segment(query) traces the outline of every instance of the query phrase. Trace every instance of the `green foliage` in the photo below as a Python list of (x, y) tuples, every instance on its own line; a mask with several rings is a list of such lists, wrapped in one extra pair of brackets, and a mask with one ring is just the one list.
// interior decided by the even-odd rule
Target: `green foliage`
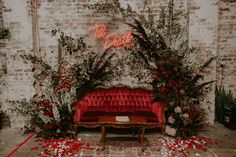
[(216, 119), (218, 122), (223, 123), (224, 121), (224, 107), (232, 108), (236, 108), (236, 100), (234, 96), (232, 95), (231, 91), (226, 91), (224, 87), (223, 86), (217, 87), (219, 86), (216, 86), (215, 93), (215, 111)]
[(228, 105), (236, 107), (236, 100), (231, 91), (232, 90), (227, 91), (223, 88), (225, 87), (219, 86), (221, 87), (216, 86), (215, 93), (215, 104), (217, 108), (221, 108), (225, 105)]
[(64, 47), (66, 49), (66, 53), (69, 53), (71, 55), (78, 52), (79, 51), (85, 51), (86, 47), (86, 43), (84, 42), (84, 38), (82, 37), (76, 38), (76, 39), (70, 36), (66, 35), (62, 32), (60, 35), (60, 40), (62, 47)]

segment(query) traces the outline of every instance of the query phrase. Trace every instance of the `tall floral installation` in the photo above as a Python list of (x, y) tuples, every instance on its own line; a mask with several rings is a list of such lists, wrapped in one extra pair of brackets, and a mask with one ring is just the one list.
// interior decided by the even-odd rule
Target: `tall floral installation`
[[(105, 51), (101, 54), (97, 54), (93, 52), (88, 51), (83, 38), (75, 39), (60, 32), (60, 43), (62, 47), (66, 52), (64, 57), (68, 56), (77, 58), (79, 57), (82, 61), (72, 64), (65, 59), (60, 59), (56, 68), (51, 67), (43, 58), (30, 55), (21, 55), (25, 62), (30, 62), (37, 66), (38, 70), (34, 68), (33, 69), (35, 81), (34, 86), (38, 85), (41, 92), (36, 94), (29, 102), (22, 100), (16, 110), (20, 113), (26, 116), (29, 116), (29, 120), (25, 127), (25, 132), (39, 131), (38, 137), (50, 138), (54, 138), (58, 139), (62, 137), (75, 137), (77, 133), (76, 126), (74, 125), (73, 118), (74, 115), (72, 107), (73, 102), (80, 99), (88, 90), (91, 90), (105, 81), (109, 79), (109, 75), (113, 72), (109, 69), (110, 61), (114, 54), (110, 54)], [(58, 30), (53, 30), (52, 32), (56, 32)]]
[(114, 15), (114, 19), (123, 23), (132, 28), (133, 46), (127, 48), (126, 50), (131, 52), (137, 58), (141, 59), (140, 64), (141, 65), (149, 70), (152, 76), (152, 80), (149, 82), (152, 86), (155, 93), (154, 101), (161, 101), (168, 104), (168, 109), (166, 112), (166, 133), (173, 136), (187, 137), (195, 135), (197, 131), (207, 126), (207, 115), (206, 111), (201, 103), (204, 99), (203, 97), (209, 89), (210, 85), (213, 81), (204, 82), (204, 70), (216, 57), (211, 58), (202, 65), (195, 65), (193, 57), (199, 50), (196, 48), (189, 48), (188, 41), (183, 40), (183, 36), (186, 30), (178, 23), (181, 12), (173, 13), (173, 1), (170, 1), (167, 10), (162, 9), (159, 19), (156, 19), (152, 11), (152, 9), (145, 5), (142, 11), (138, 13), (133, 10), (128, 4), (126, 8), (121, 7), (119, 0), (112, 0), (114, 1), (104, 3), (100, 2), (93, 5), (85, 5), (85, 7), (92, 8), (101, 13), (109, 13), (109, 15)]
[[(158, 21), (153, 14), (151, 9), (146, 6), (143, 12), (137, 13), (129, 6), (122, 8), (118, 0), (113, 1), (104, 3), (98, 3), (91, 5), (86, 5), (83, 7), (92, 8), (99, 13), (110, 13), (110, 15), (115, 15), (113, 18), (120, 21), (128, 26), (132, 29), (133, 42), (132, 46), (126, 47), (125, 50), (129, 52), (133, 58), (140, 61), (139, 65), (149, 70), (152, 79), (148, 82), (152, 87), (155, 93), (154, 101), (162, 101), (168, 105), (168, 109), (166, 112), (166, 129), (169, 134), (185, 138), (196, 134), (198, 130), (207, 126), (206, 112), (201, 104), (204, 95), (207, 91), (209, 86), (213, 81), (205, 82), (203, 73), (205, 68), (215, 59), (211, 57), (205, 64), (196, 67), (192, 65), (191, 55), (197, 53), (197, 49), (188, 47), (185, 41), (176, 45), (177, 41), (182, 41), (181, 36), (184, 30), (174, 17), (178, 17), (173, 14), (173, 6), (169, 5), (168, 10), (162, 10)], [(75, 137), (77, 133), (77, 129), (73, 122), (73, 102), (78, 101), (88, 90), (92, 90), (103, 83), (112, 79), (113, 73), (113, 69), (111, 63), (114, 53), (107, 53), (111, 47), (106, 49), (100, 54), (89, 49), (86, 44), (84, 38), (74, 38), (56, 30), (52, 30), (53, 35), (60, 33), (59, 39), (61, 47), (65, 53), (64, 56), (59, 56), (58, 63), (55, 67), (50, 66), (43, 58), (31, 55), (21, 55), (25, 62), (30, 62), (36, 66), (33, 69), (35, 81), (33, 86), (39, 86), (41, 92), (36, 94), (30, 101), (22, 100), (20, 104), (16, 109), (19, 113), (29, 117), (29, 121), (25, 125), (26, 132), (38, 130), (38, 137), (51, 138), (58, 139), (62, 137)], [(70, 58), (75, 58), (76, 62), (70, 62)]]

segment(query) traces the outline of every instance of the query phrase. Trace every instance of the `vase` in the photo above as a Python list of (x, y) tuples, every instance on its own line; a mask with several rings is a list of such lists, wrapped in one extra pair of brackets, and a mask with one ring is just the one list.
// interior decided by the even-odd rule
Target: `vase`
[(169, 126), (167, 125), (165, 128), (165, 133), (168, 135), (175, 137), (176, 135), (177, 129)]

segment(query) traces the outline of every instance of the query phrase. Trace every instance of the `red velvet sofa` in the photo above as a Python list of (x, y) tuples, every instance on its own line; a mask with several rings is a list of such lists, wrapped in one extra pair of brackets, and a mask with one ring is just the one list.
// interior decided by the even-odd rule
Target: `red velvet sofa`
[(158, 102), (153, 102), (153, 92), (138, 88), (133, 89), (126, 87), (113, 87), (111, 88), (99, 88), (87, 93), (81, 100), (73, 104), (73, 110), (75, 110), (74, 122), (79, 125), (94, 127), (98, 127), (98, 117), (101, 115), (128, 115), (126, 116), (135, 115), (144, 116), (147, 118), (148, 124), (151, 127), (159, 126), (160, 127), (164, 127), (165, 119), (164, 112), (166, 108), (165, 104)]

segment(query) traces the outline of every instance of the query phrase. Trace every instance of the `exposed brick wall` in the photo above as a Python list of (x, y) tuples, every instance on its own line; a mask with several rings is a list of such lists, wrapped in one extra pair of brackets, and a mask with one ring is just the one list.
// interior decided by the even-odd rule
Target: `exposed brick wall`
[[(221, 84), (226, 88), (224, 89), (230, 90), (232, 91), (235, 97), (236, 97), (236, 1), (230, 0), (219, 1), (219, 17), (218, 38), (218, 50), (217, 71), (217, 85), (221, 86)], [(223, 77), (221, 69), (222, 70), (221, 66), (222, 64), (224, 69), (223, 72)]]
[(30, 14), (27, 9), (27, 1), (3, 0), (4, 9), (3, 10), (4, 26), (10, 30), (11, 37), (3, 41), (4, 43), (4, 47), (1, 47), (1, 53), (6, 57), (1, 58), (1, 62), (5, 62), (6, 66), (6, 73), (4, 77), (4, 81), (6, 85), (1, 85), (1, 97), (0, 101), (2, 102), (2, 110), (7, 111), (11, 118), (11, 125), (15, 127), (22, 126), (24, 122), (17, 115), (10, 113), (7, 109), (11, 108), (15, 103), (15, 102), (24, 98), (29, 99), (34, 93), (34, 89), (32, 86), (32, 81), (31, 65), (27, 64), (24, 64), (22, 60), (20, 59), (19, 55), (25, 53), (32, 53), (32, 45), (31, 18)]
[[(217, 0), (206, 0), (202, 1), (196, 0), (190, 0), (189, 3), (189, 13), (190, 11), (189, 20), (189, 43), (190, 47), (196, 47), (200, 48), (200, 51), (197, 58), (197, 64), (201, 65), (209, 59), (217, 55), (217, 42), (218, 20), (218, 9)], [(202, 104), (206, 109), (208, 109), (209, 118), (209, 122), (213, 123), (214, 119), (214, 103), (215, 97), (214, 93), (215, 85), (213, 84), (210, 91), (205, 99)], [(208, 67), (205, 72), (206, 78), (205, 76), (205, 81), (209, 81), (217, 79), (216, 78), (216, 63), (214, 60), (214, 62), (210, 64), (209, 69)]]
[[(73, 36), (80, 35), (84, 35), (88, 37), (88, 43), (94, 46), (95, 50), (102, 50), (102, 48), (91, 39), (91, 32), (88, 31), (88, 27), (96, 23), (106, 22), (110, 22), (112, 19), (105, 14), (97, 14), (89, 10), (83, 8), (83, 4), (98, 2), (94, 0), (37, 0), (36, 9), (37, 7), (38, 28), (36, 28), (38, 32), (32, 32), (32, 26), (34, 23), (32, 19), (31, 0), (22, 1), (10, 0), (2, 0), (4, 7), (3, 11), (4, 25), (10, 29), (11, 38), (6, 40), (0, 50), (1, 54), (0, 61), (5, 61), (7, 73), (4, 77), (7, 86), (0, 85), (3, 90), (0, 95), (3, 111), (15, 104), (13, 102), (25, 98), (30, 98), (34, 93), (34, 89), (32, 85), (33, 80), (31, 71), (32, 65), (23, 63), (19, 55), (25, 53), (33, 53), (33, 40), (37, 42), (40, 53), (51, 65), (56, 65), (58, 52), (58, 36), (51, 36), (51, 30), (55, 29), (59, 29), (68, 34)], [(182, 0), (178, 1), (176, 0), (174, 4), (174, 12), (181, 11), (186, 14), (189, 10), (191, 14), (182, 17), (181, 19), (183, 26), (186, 26), (187, 32), (186, 38), (189, 38), (189, 45), (199, 47), (201, 50), (197, 58), (197, 63), (202, 63), (213, 56), (219, 55), (218, 64), (222, 63), (230, 70), (225, 70), (225, 76), (224, 83), (227, 88), (232, 90), (236, 95), (236, 85), (235, 87), (236, 73), (235, 38), (236, 31), (235, 28), (236, 21), (235, 14), (236, 16), (235, 2), (231, 2), (214, 0)], [(214, 114), (214, 84), (211, 91), (203, 103), (204, 106), (210, 106), (209, 113), (209, 121), (213, 124)], [(148, 4), (156, 11), (154, 13), (158, 18), (160, 10), (167, 7), (169, 0), (151, 0)], [(219, 84), (220, 75), (219, 70), (216, 70), (216, 61), (206, 71), (207, 75), (206, 80), (213, 80), (217, 79), (217, 83)], [(136, 11), (142, 11), (144, 7), (143, 0), (121, 0), (123, 6), (129, 4)], [(128, 28), (113, 21), (113, 28), (120, 32)], [(15, 117), (11, 117), (12, 126), (19, 126), (20, 125)], [(38, 41), (31, 36), (36, 33), (40, 36)], [(132, 78), (124, 77), (123, 80), (133, 81)]]

